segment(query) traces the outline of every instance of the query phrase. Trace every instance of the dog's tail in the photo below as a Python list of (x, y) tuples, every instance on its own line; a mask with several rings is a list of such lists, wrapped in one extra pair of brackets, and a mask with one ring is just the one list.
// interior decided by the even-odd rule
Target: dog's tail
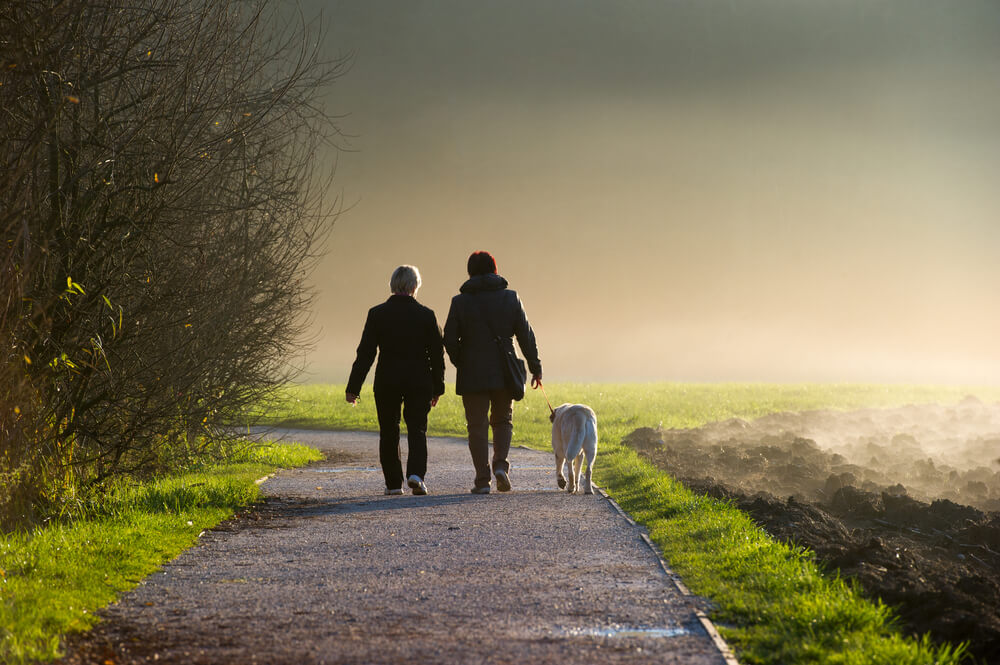
[(580, 427), (574, 428), (573, 436), (567, 443), (566, 458), (569, 460), (574, 460), (584, 448), (585, 442), (592, 439), (596, 447), (597, 437), (596, 429), (592, 420), (583, 416), (583, 414), (574, 414), (574, 417), (579, 418), (583, 421)]

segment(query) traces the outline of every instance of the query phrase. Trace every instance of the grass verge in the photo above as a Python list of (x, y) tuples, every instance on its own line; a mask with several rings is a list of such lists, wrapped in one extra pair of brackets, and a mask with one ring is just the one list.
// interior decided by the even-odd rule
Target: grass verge
[(57, 659), (62, 634), (84, 630), (96, 623), (95, 611), (115, 600), (119, 594), (130, 589), (164, 563), (194, 544), (201, 532), (232, 516), (235, 510), (260, 498), (259, 487), (254, 481), (280, 467), (300, 466), (321, 457), (319, 452), (306, 446), (273, 444), (251, 447), (226, 463), (148, 483), (118, 484), (98, 501), (85, 505), (75, 519), (48, 524), (31, 531), (0, 535), (0, 662), (13, 664)]

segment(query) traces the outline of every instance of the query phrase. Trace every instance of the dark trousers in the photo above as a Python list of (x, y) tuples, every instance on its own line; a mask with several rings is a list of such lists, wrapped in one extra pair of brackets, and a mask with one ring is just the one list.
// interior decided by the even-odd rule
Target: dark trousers
[[(467, 422), (469, 446), (476, 473), (475, 487), (488, 487), (491, 483), (493, 471), (502, 470), (509, 473), (510, 466), (508, 458), (512, 436), (512, 394), (508, 389), (469, 393), (462, 395)], [(490, 426), (493, 432), (493, 454), (492, 465), (489, 459), (489, 440), (488, 435)]]
[[(416, 474), (423, 480), (426, 474), (427, 456), (427, 444), (426, 435), (428, 415), (432, 396), (426, 390), (403, 389), (392, 387), (379, 387), (374, 394), (380, 431), (379, 442), (379, 456), (387, 489), (401, 489), (404, 479)], [(400, 406), (407, 428), (408, 450), (405, 477), (402, 471), (400, 445)]]

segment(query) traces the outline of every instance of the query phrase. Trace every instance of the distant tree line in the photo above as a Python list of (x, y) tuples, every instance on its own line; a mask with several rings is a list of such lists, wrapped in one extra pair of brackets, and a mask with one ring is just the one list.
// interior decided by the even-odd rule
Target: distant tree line
[(264, 0), (5, 0), (0, 5), (0, 221), (4, 239), (0, 261), (0, 528), (9, 529), (70, 506), (82, 490), (125, 474), (151, 474), (181, 466), (226, 438), (228, 426), (294, 370), (288, 360), (300, 346), (311, 293), (302, 281), (333, 218), (313, 172), (314, 150), (337, 135), (333, 123), (316, 102), (319, 91), (342, 71), (343, 62), (322, 63), (302, 24), (280, 20), (283, 14)]

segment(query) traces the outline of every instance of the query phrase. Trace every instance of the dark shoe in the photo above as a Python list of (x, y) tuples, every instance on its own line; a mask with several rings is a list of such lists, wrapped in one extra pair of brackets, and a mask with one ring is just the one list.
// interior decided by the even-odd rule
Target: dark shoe
[(475, 487), (471, 489), (471, 493), (476, 494), (490, 494), (490, 486), (485, 486), (483, 487)]
[(408, 486), (412, 489), (414, 495), (427, 495), (428, 492), (425, 484), (419, 476), (415, 475), (411, 475), (407, 481)]
[(509, 492), (512, 488), (508, 474), (502, 470), (497, 470), (495, 473), (497, 488), (499, 492)]

